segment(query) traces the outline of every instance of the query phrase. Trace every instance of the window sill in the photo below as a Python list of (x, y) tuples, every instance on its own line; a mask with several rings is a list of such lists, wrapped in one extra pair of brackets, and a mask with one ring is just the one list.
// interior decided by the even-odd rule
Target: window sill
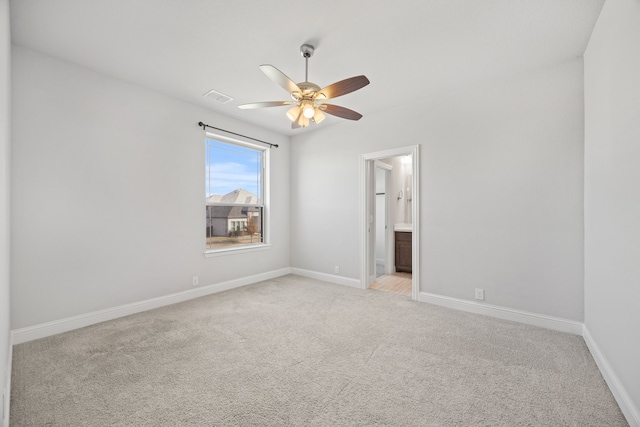
[(204, 256), (207, 258), (214, 257), (223, 256), (242, 253), (252, 252), (271, 249), (272, 244), (259, 244), (261, 245), (245, 246), (240, 247), (209, 250), (205, 251)]

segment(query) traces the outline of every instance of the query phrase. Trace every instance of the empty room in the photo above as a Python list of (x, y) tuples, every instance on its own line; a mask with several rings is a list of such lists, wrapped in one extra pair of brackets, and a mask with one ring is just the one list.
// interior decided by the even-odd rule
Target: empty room
[(0, 0), (0, 416), (3, 426), (419, 426), (640, 426), (640, 43), (640, 0), (408, 0), (404, 1)]

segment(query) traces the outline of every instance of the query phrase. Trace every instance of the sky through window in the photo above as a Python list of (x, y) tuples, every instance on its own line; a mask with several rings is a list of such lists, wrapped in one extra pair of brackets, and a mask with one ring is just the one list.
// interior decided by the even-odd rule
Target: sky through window
[(238, 189), (243, 189), (256, 195), (261, 199), (261, 183), (262, 151), (209, 139), (207, 139), (206, 160), (206, 197), (213, 195), (223, 195)]

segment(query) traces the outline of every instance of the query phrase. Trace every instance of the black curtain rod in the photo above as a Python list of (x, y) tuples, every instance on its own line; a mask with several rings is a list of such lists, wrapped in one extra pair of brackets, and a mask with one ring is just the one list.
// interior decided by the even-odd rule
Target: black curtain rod
[(235, 135), (253, 140), (262, 143), (269, 145), (270, 147), (274, 147), (278, 148), (278, 144), (274, 144), (254, 138), (250, 137), (240, 134), (223, 129), (211, 126), (203, 123), (204, 122), (199, 122), (198, 125), (199, 126), (203, 128), (203, 130), (206, 130), (206, 128), (216, 129), (217, 130), (229, 133)]

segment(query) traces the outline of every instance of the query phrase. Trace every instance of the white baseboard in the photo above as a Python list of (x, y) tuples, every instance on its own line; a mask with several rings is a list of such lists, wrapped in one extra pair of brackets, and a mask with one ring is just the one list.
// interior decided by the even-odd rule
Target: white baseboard
[(329, 274), (308, 270), (297, 268), (291, 268), (291, 274), (293, 274), (337, 284), (343, 285), (356, 288), (361, 289), (361, 284), (360, 280), (345, 277), (336, 275)]
[(11, 335), (9, 335), (8, 351), (6, 368), (6, 375), (4, 387), (4, 398), (1, 403), (3, 406), (3, 412), (2, 427), (9, 427), (10, 415), (10, 407), (11, 385), (12, 363), (13, 344)]
[(185, 291), (102, 310), (92, 312), (18, 329), (11, 331), (12, 341), (14, 345), (72, 330), (109, 320), (189, 300), (203, 296), (220, 292), (289, 274), (292, 272), (290, 268), (283, 269), (267, 272), (206, 286), (202, 286)]
[(435, 294), (420, 292), (418, 296), (418, 301), (434, 304), (473, 313), (480, 314), (502, 319), (550, 329), (562, 332), (571, 333), (577, 335), (582, 335), (583, 325), (581, 322), (514, 309), (450, 297), (443, 296)]
[(640, 412), (622, 384), (610, 364), (589, 332), (587, 327), (584, 324), (582, 334), (583, 338), (613, 395), (621, 410), (629, 423), (630, 427), (640, 427)]

